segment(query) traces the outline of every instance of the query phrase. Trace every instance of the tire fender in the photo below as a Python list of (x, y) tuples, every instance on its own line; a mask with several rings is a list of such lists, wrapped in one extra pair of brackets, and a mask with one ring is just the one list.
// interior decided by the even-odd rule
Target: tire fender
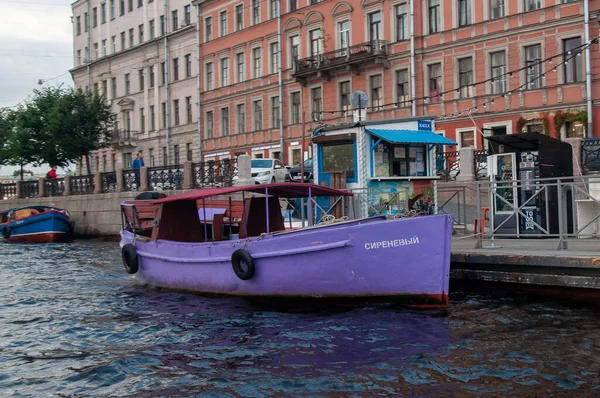
[(2, 231), (2, 234), (3, 238), (8, 239), (10, 238), (12, 231), (10, 226), (8, 225), (6, 225)]
[(235, 273), (241, 280), (249, 280), (254, 276), (255, 272), (255, 265), (254, 260), (248, 251), (243, 249), (239, 249), (233, 252), (231, 259), (232, 266)]
[(139, 263), (137, 251), (133, 244), (125, 244), (122, 249), (122, 257), (123, 263), (125, 270), (130, 274), (136, 274), (139, 268)]

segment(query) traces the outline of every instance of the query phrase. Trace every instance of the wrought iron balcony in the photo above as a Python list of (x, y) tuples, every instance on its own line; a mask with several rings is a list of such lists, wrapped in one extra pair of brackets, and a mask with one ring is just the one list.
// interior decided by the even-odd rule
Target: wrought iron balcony
[(139, 135), (139, 131), (125, 130), (114, 130), (109, 138), (109, 143), (115, 148), (131, 146), (136, 146), (138, 139)]
[(295, 71), (294, 76), (299, 83), (305, 84), (307, 78), (317, 76), (329, 81), (331, 72), (344, 69), (349, 70), (356, 74), (360, 74), (360, 68), (372, 64), (387, 64), (388, 50), (387, 41), (381, 40), (375, 40), (368, 42), (359, 44), (349, 47), (327, 52), (295, 61)]

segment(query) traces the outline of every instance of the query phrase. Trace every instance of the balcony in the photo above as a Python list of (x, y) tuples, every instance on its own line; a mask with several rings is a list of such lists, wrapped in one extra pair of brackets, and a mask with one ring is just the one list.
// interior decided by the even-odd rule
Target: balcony
[(297, 60), (296, 59), (294, 76), (299, 83), (305, 85), (308, 78), (315, 77), (319, 77), (329, 81), (331, 73), (335, 71), (350, 70), (356, 75), (360, 74), (360, 68), (370, 65), (377, 64), (387, 65), (388, 54), (387, 41), (381, 40), (375, 40), (373, 41), (354, 45), (350, 47), (327, 52), (306, 58)]
[(138, 131), (126, 130), (116, 130), (111, 133), (109, 139), (109, 143), (113, 148), (134, 147), (136, 146), (138, 139), (140, 133)]

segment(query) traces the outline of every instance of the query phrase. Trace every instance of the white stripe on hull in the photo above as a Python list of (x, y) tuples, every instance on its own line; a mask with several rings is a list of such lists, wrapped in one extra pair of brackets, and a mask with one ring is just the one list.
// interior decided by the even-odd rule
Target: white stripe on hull
[(16, 234), (12, 233), (11, 236), (11, 237), (22, 236), (27, 236), (45, 234), (64, 234), (67, 232), (57, 231), (47, 231), (45, 232), (32, 233), (22, 234)]

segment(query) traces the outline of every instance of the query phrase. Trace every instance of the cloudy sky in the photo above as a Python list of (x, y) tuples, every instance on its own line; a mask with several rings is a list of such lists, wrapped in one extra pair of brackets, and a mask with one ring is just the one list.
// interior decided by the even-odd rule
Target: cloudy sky
[[(38, 82), (41, 78), (47, 85), (64, 84), (72, 86), (72, 80), (69, 71), (73, 66), (72, 43), (71, 0), (0, 0), (0, 108), (14, 106), (28, 97), (32, 90), (39, 87)], [(0, 175), (12, 174), (13, 167), (1, 167)], [(45, 172), (47, 167), (43, 167), (38, 170)]]

